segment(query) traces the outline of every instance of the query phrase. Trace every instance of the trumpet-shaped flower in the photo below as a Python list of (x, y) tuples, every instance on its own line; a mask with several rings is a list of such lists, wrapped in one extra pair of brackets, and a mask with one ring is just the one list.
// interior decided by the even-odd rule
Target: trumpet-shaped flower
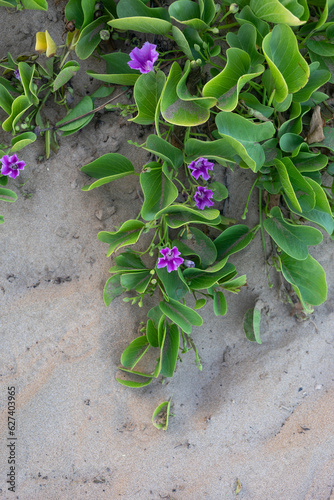
[(0, 160), (2, 164), (1, 173), (1, 174), (6, 176), (7, 175), (12, 178), (15, 179), (19, 174), (19, 170), (23, 170), (25, 166), (26, 165), (24, 161), (19, 161), (17, 155), (15, 154), (11, 157), (7, 155), (3, 156)]
[(35, 49), (40, 55), (44, 52), (46, 52), (46, 57), (51, 57), (55, 55), (57, 50), (57, 46), (49, 34), (47, 30), (44, 32), (37, 32), (36, 35), (36, 42)]
[(193, 161), (189, 164), (188, 169), (192, 170), (191, 175), (197, 180), (201, 175), (204, 180), (208, 180), (210, 177), (208, 170), (212, 170), (214, 166), (214, 163), (210, 162), (206, 159), (202, 157), (201, 157), (195, 161)]
[(148, 73), (153, 70), (153, 65), (158, 58), (159, 54), (156, 50), (156, 45), (152, 44), (148, 42), (145, 42), (140, 50), (137, 46), (129, 53), (131, 60), (127, 64), (133, 69), (138, 70), (142, 73)]
[(21, 78), (20, 73), (18, 68), (14, 71), (14, 75), (17, 80), (21, 81)]
[(180, 258), (180, 253), (176, 246), (175, 245), (172, 249), (166, 248), (165, 248), (159, 251), (163, 256), (164, 257), (158, 259), (157, 268), (162, 268), (167, 266), (167, 272), (175, 271), (182, 264), (184, 260), (181, 256)]
[(188, 268), (194, 268), (195, 266), (195, 262), (190, 260), (186, 260), (188, 259), (184, 260), (184, 265)]
[(194, 196), (194, 199), (198, 208), (202, 211), (206, 206), (208, 207), (212, 206), (214, 203), (211, 199), (213, 196), (213, 192), (209, 189), (205, 187), (201, 186), (199, 186)]

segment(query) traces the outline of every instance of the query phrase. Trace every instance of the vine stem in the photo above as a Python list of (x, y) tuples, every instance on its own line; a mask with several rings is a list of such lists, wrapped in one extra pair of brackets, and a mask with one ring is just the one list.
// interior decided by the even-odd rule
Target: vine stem
[(250, 190), (246, 201), (246, 205), (242, 216), (241, 217), (242, 220), (244, 220), (246, 219), (246, 215), (248, 211), (248, 206), (250, 199), (252, 193), (255, 186), (257, 182), (258, 178), (256, 178)]
[(51, 130), (55, 131), (56, 130), (64, 126), (74, 122), (92, 114), (94, 114), (99, 111), (103, 109), (105, 106), (121, 96), (128, 92), (128, 88), (122, 92), (121, 93), (105, 102), (105, 103), (94, 109), (77, 117), (67, 121), (57, 126), (57, 125), (52, 126), (52, 127), (41, 129), (39, 133), (44, 132)]

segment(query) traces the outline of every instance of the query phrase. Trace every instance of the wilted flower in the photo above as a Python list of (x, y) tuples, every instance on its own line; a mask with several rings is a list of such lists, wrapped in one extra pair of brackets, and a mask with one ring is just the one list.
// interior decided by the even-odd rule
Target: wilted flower
[(44, 32), (37, 32), (36, 35), (36, 42), (35, 49), (40, 55), (44, 52), (46, 52), (46, 57), (51, 57), (55, 55), (57, 50), (57, 46), (49, 34), (47, 30)]
[(140, 50), (137, 46), (129, 53), (131, 60), (127, 64), (133, 69), (138, 70), (142, 73), (148, 73), (153, 70), (153, 65), (158, 58), (159, 54), (156, 50), (156, 45), (152, 44), (148, 42), (145, 42)]
[(19, 161), (17, 156), (15, 153), (14, 155), (10, 157), (7, 155), (3, 156), (0, 160), (2, 163), (1, 174), (6, 176), (7, 175), (12, 178), (15, 179), (19, 174), (19, 170), (23, 170), (25, 166), (26, 165), (24, 161)]
[(160, 250), (160, 252), (163, 256), (164, 257), (158, 259), (157, 268), (162, 268), (167, 266), (167, 272), (175, 271), (182, 264), (184, 260), (181, 256), (180, 258), (180, 253), (176, 246), (175, 246), (171, 249), (167, 248)]
[(14, 71), (14, 75), (16, 78), (17, 79), (20, 81), (21, 81), (21, 78), (20, 73), (18, 68)]
[(202, 211), (206, 206), (208, 207), (212, 206), (214, 203), (211, 199), (213, 196), (213, 192), (209, 189), (205, 187), (201, 186), (199, 186), (194, 196), (194, 199), (198, 208)]
[(195, 266), (195, 262), (190, 260), (186, 260), (188, 259), (184, 260), (184, 265), (188, 268), (194, 268)]
[(214, 165), (214, 163), (210, 162), (206, 159), (202, 157), (194, 161), (193, 161), (189, 164), (188, 169), (192, 170), (191, 175), (197, 180), (201, 175), (204, 180), (208, 180), (210, 177), (208, 173), (208, 170), (212, 170)]

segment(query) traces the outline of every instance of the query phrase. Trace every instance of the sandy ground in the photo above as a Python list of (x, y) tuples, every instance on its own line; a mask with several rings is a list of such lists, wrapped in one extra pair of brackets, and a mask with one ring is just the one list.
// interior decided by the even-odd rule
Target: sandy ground
[[(298, 323), (291, 315), (289, 307), (279, 300), (279, 284), (273, 270), (274, 288), (268, 289), (259, 239), (232, 260), (240, 274), (248, 274), (248, 287), (237, 296), (228, 296), (228, 313), (224, 319), (216, 319), (209, 304), (203, 311), (204, 327), (194, 329), (194, 338), (202, 358), (203, 372), (195, 368), (193, 352), (184, 355), (174, 378), (167, 384), (155, 383), (141, 390), (127, 389), (116, 383), (115, 376), (122, 351), (137, 334), (139, 322), (145, 319), (145, 311), (115, 300), (108, 310), (103, 304), (102, 292), (111, 262), (105, 256), (107, 246), (96, 239), (97, 231), (107, 230), (136, 214), (141, 205), (137, 193), (138, 179), (127, 178), (88, 193), (79, 190), (88, 180), (79, 167), (106, 152), (116, 151), (129, 157), (138, 171), (147, 160), (146, 153), (128, 145), (127, 139), (137, 140), (138, 129), (114, 113), (103, 114), (101, 128), (95, 129), (96, 118), (79, 134), (62, 139), (59, 153), (41, 164), (37, 161), (43, 150), (42, 140), (22, 151), (21, 156), (30, 165), (11, 186), (20, 196), (15, 204), (0, 204), (5, 221), (0, 230), (1, 389), (0, 452), (0, 497), (6, 499), (42, 500), (71, 499), (181, 499), (328, 500), (334, 498), (334, 399), (333, 366), (334, 292), (333, 243), (326, 235), (323, 243), (311, 251), (327, 271), (328, 302), (317, 308), (311, 320)], [(11, 49), (13, 55), (32, 52), (34, 45), (34, 32), (47, 29), (59, 44), (63, 22), (60, 6), (48, 12), (18, 13), (1, 8), (1, 58)], [(8, 467), (7, 386), (15, 386), (17, 393), (17, 487), (15, 493), (8, 491), (6, 481)], [(243, 315), (259, 296), (268, 307), (262, 322), (262, 346), (255, 345), (245, 339), (242, 327)], [(252, 177), (246, 170), (229, 175), (230, 204), (225, 215), (240, 218)], [(172, 395), (175, 413), (166, 432), (158, 431), (150, 423), (153, 408)], [(82, 74), (74, 80), (77, 96), (97, 87)], [(256, 196), (254, 192), (247, 224), (257, 222)], [(102, 222), (96, 216), (97, 211), (115, 206), (115, 213)], [(51, 108), (49, 118), (54, 122), (59, 118)], [(146, 302), (146, 309), (155, 304)]]

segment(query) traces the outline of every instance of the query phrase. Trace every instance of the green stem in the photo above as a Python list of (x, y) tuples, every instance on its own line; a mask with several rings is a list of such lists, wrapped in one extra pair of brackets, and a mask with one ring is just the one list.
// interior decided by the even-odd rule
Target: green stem
[(249, 192), (247, 199), (245, 208), (242, 216), (241, 217), (242, 220), (244, 220), (246, 219), (246, 215), (248, 212), (248, 206), (250, 199), (252, 193), (255, 186), (257, 182), (258, 178), (256, 178)]

